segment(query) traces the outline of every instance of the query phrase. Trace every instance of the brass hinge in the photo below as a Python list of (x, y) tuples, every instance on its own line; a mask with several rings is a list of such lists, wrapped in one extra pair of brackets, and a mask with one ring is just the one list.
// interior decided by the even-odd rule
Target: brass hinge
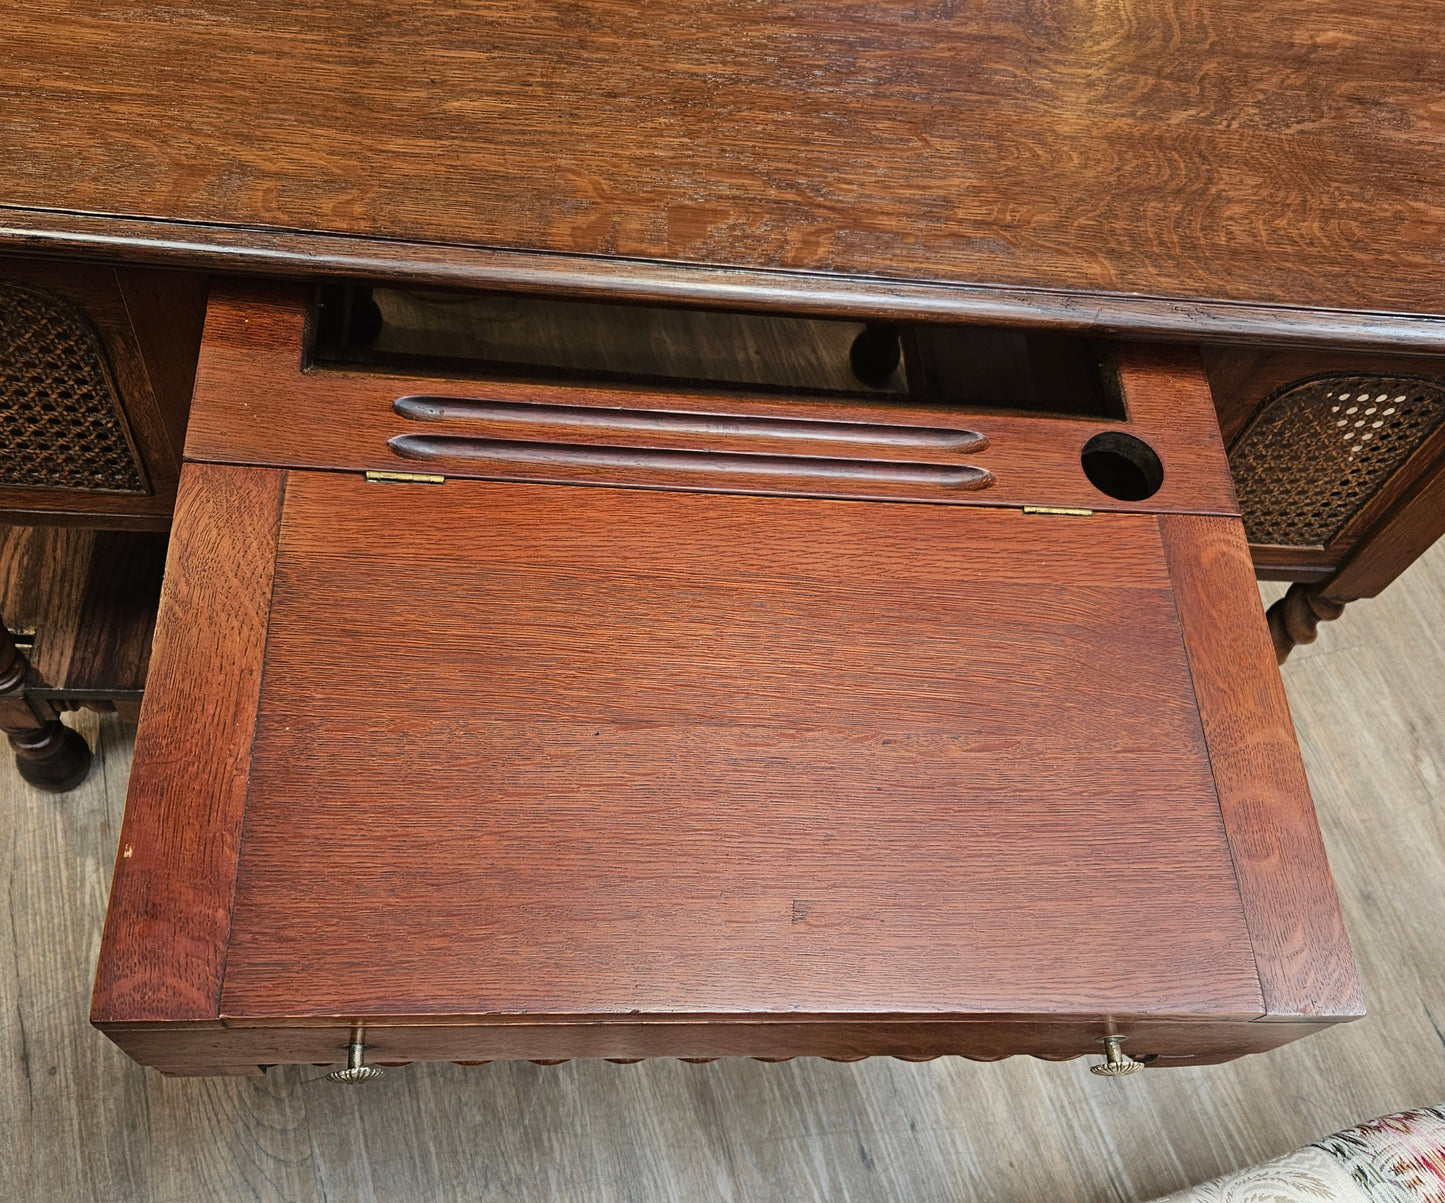
[(444, 475), (436, 474), (382, 471), (365, 471), (365, 479), (371, 483), (405, 483), (444, 484), (446, 479)]
[(1039, 506), (1031, 506), (1027, 505), (1022, 508), (1024, 514), (1088, 517), (1093, 515), (1094, 511), (1086, 508)]

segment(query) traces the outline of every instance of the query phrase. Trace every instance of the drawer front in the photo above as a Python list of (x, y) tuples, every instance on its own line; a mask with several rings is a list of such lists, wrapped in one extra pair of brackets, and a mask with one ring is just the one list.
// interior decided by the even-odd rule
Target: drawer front
[(205, 306), (206, 277), (171, 272), (104, 268), (69, 263), (0, 259), (0, 415), (7, 455), (0, 476), (0, 513), (14, 521), (79, 523), (90, 526), (165, 529), (172, 509)]
[[(1207, 382), (1193, 349), (1119, 346), (1116, 357), (1127, 420), (1119, 421), (849, 401), (576, 386), (306, 366), (306, 328), (313, 294), (297, 286), (231, 280), (214, 289), (187, 443), (191, 460), (319, 469), (418, 473), (457, 477), (992, 506), (1045, 505), (1126, 512), (1238, 513)], [(1108, 481), (1111, 467), (1128, 477), (1124, 490), (1101, 491), (1084, 467), (1086, 448), (1095, 478)]]
[(1107, 1021), (1060, 1016), (1011, 1020), (848, 1022), (815, 1018), (751, 1022), (728, 1016), (696, 1017), (680, 1022), (619, 1021), (580, 1016), (566, 1022), (408, 1023), (387, 1018), (365, 1024), (253, 1025), (232, 1021), (205, 1026), (106, 1026), (106, 1033), (136, 1061), (176, 1076), (246, 1075), (275, 1064), (329, 1065), (346, 1063), (349, 1045), (359, 1033), (368, 1064), (386, 1066), (445, 1061), (474, 1066), (496, 1060), (531, 1060), (543, 1065), (588, 1058), (628, 1062), (662, 1057), (704, 1062), (726, 1057), (750, 1057), (771, 1062), (810, 1056), (846, 1062), (881, 1056), (919, 1062), (953, 1055), (986, 1062), (1022, 1055), (1057, 1061), (1104, 1054), (1099, 1034), (1108, 1028), (1126, 1032), (1133, 1058), (1153, 1067), (1209, 1065), (1268, 1050), (1327, 1028), (1329, 1023), (1308, 1021), (1257, 1023), (1169, 1020), (1147, 1015), (1119, 1015)]
[[(324, 1060), (360, 1026), (382, 1060), (603, 1056), (1080, 1056), (1114, 1033), (1160, 1064), (1210, 1061), (1258, 1050), (1360, 1013), (1359, 992), (1237, 517), (1084, 505), (1057, 436), (979, 420), (984, 443), (916, 447), (920, 463), (953, 466), (1016, 444), (987, 468), (991, 480), (940, 499), (935, 481), (883, 496), (728, 482), (688, 463), (605, 464), (616, 472), (490, 480), (495, 465), (376, 485), (363, 472), (396, 467), (385, 438), (375, 458), (289, 465), (317, 446), (359, 448), (404, 413), (408, 432), (490, 420), (492, 441), (528, 442), (539, 421), (504, 407), (544, 403), (472, 384), (301, 372), (298, 296), (267, 309), (249, 284), (245, 310), (224, 293), (204, 360), (191, 454), (240, 459), (185, 467), (92, 1016), (130, 1054), (173, 1073), (237, 1072), (251, 1063)], [(778, 440), (798, 457), (789, 421), (885, 426), (857, 407), (820, 413), (758, 403), (719, 416), (637, 393), (600, 408), (574, 392), (542, 421), (571, 423), (583, 448), (622, 447), (638, 431), (704, 454), (760, 455), (749, 441)], [(294, 331), (289, 368), (241, 385), (217, 373), (239, 314)], [(1163, 425), (1158, 438), (1168, 487), (1197, 502), (1222, 454), (1216, 439), (1193, 452)], [(267, 452), (283, 466), (244, 463), (253, 410), (264, 404), (270, 420), (295, 419)], [(1198, 397), (1200, 372), (1159, 361), (1154, 396)], [(891, 432), (948, 429), (955, 419), (892, 410)], [(877, 464), (898, 444), (860, 443)]]

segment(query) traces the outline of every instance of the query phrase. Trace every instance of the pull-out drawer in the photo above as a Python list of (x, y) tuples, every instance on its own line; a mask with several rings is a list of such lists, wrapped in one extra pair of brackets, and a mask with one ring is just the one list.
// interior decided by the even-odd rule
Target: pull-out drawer
[[(235, 284), (214, 292), (92, 1018), (136, 1059), (171, 1073), (239, 1073), (273, 1062), (338, 1062), (358, 1031), (372, 1061), (755, 1056), (1080, 1056), (1117, 1034), (1129, 1054), (1160, 1064), (1209, 1062), (1269, 1048), (1361, 1011), (1360, 997), (1199, 364), (1185, 352), (1119, 349), (1127, 421), (1112, 422), (358, 373), (301, 369), (306, 297), (294, 290)], [(1099, 491), (1080, 459), (1088, 445), (1125, 459), (1091, 473), (1125, 500)]]

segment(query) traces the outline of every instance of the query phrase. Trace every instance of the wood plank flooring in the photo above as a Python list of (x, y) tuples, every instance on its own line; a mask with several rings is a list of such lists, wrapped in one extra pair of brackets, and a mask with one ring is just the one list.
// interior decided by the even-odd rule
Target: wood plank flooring
[(1377, 1113), (1445, 1101), (1445, 605), (1445, 544), (1378, 600), (1358, 603), (1290, 661), (1284, 674), (1371, 1011), (1368, 1019), (1229, 1066), (1154, 1071), (1116, 1082), (1090, 1076), (1086, 1062), (865, 1062), (572, 1064), (408, 1067), (360, 1090), (327, 1084), (320, 1069), (280, 1069), (253, 1080), (166, 1080), (131, 1063), (86, 1023), (89, 992), (130, 759), (131, 732), (113, 719), (77, 721), (102, 752), (88, 784), (59, 800), (27, 789), (6, 761), (0, 768), (0, 884), (9, 930), (0, 935), (0, 1200), (123, 1200), (128, 1201), (351, 1200), (879, 1200), (1138, 1201), (1284, 1151)]

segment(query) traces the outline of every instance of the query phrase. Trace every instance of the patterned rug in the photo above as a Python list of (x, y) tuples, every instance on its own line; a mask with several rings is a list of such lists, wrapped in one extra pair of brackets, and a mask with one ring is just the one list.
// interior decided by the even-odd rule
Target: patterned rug
[(1155, 1203), (1445, 1203), (1445, 1109), (1444, 1105), (1383, 1117), (1336, 1134), (1283, 1157), (1168, 1196)]

